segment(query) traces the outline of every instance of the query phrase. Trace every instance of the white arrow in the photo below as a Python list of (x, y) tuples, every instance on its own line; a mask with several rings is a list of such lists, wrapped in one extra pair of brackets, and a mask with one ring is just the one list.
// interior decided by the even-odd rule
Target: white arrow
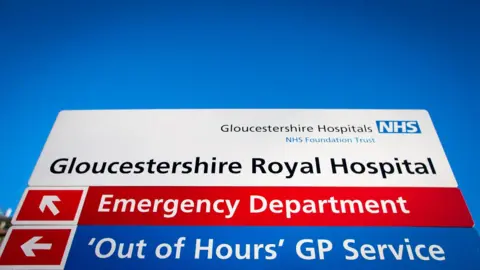
[(59, 202), (60, 200), (58, 196), (45, 195), (42, 199), (39, 208), (43, 214), (43, 211), (44, 213), (46, 207), (54, 214), (52, 215), (57, 215), (59, 212), (58, 208), (55, 206), (54, 202), (58, 201)]
[(35, 252), (34, 254), (33, 250), (50, 250), (52, 246), (52, 244), (48, 244), (36, 243), (43, 237), (39, 236), (35, 236), (33, 237), (22, 245), (21, 248), (26, 256), (29, 257), (35, 257)]

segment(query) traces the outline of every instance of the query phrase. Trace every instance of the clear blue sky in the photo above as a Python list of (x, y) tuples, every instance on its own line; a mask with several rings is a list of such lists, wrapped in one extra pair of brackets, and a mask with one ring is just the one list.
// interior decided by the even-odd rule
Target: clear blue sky
[(156, 108), (294, 108), (419, 108), (429, 110), (461, 188), (475, 219), (480, 220), (480, 184), (478, 146), (479, 89), (480, 1), (237, 1), (168, 1), (96, 1), (14, 1), (0, 0), (0, 177), (1, 187), (0, 208), (15, 207), (22, 193), (58, 112), (63, 109)]

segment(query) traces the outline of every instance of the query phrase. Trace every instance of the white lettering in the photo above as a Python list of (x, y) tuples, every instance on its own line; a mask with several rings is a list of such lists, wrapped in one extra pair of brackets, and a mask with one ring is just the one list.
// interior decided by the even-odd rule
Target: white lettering
[(240, 204), (240, 200), (217, 199), (211, 201), (207, 199), (196, 200), (188, 199), (178, 200), (180, 199), (154, 199), (154, 200), (145, 198), (138, 200), (128, 198), (114, 198), (114, 195), (106, 194), (101, 196), (98, 208), (98, 212), (129, 212), (152, 213), (161, 212), (164, 218), (173, 218), (182, 213), (210, 213), (211, 211), (216, 214), (222, 214), (227, 219), (232, 218), (235, 214)]
[[(265, 198), (261, 196), (255, 195), (251, 195), (250, 198), (250, 212), (253, 213), (260, 213), (266, 210), (267, 204), (267, 202)], [(255, 208), (256, 204), (255, 205), (256, 200), (260, 200), (261, 202), (261, 208)]]
[[(412, 245), (407, 237), (402, 244), (377, 244), (379, 245), (363, 244), (358, 247), (360, 248), (354, 248), (355, 240), (351, 239), (346, 239), (343, 243), (344, 249), (348, 252), (345, 258), (348, 260), (356, 260), (360, 258), (367, 260), (386, 260), (393, 258), (396, 260), (414, 260), (418, 259), (423, 261), (427, 261), (431, 259), (439, 261), (445, 260), (445, 254), (443, 249), (437, 245), (428, 246), (424, 244)], [(422, 253), (422, 250), (428, 250), (428, 254)]]
[(200, 252), (203, 251), (207, 251), (208, 255), (207, 256), (208, 259), (212, 259), (213, 253), (213, 239), (209, 239), (208, 241), (208, 245), (206, 246), (201, 246), (201, 239), (197, 239), (196, 241), (195, 254), (195, 259), (199, 259), (200, 257)]
[(355, 249), (350, 247), (349, 244), (354, 243), (355, 243), (355, 240), (351, 239), (348, 239), (343, 242), (343, 247), (353, 255), (348, 256), (347, 254), (346, 258), (345, 256), (346, 260), (354, 260), (358, 259), (359, 255), (358, 251)]
[[(161, 259), (165, 259), (169, 257), (171, 257), (170, 256), (172, 252), (172, 247), (167, 243), (163, 243), (159, 245), (158, 245), (155, 250), (155, 254), (157, 258)], [(165, 251), (164, 252), (161, 250), (165, 249)]]
[[(103, 259), (107, 258), (111, 256), (112, 256), (115, 251), (116, 247), (116, 243), (114, 239), (110, 238), (104, 238), (99, 241), (95, 247), (95, 254), (98, 258)], [(103, 244), (107, 242), (109, 245), (110, 243), (110, 248), (107, 253), (103, 254), (100, 251)]]
[(104, 194), (106, 195), (102, 195), (100, 202), (99, 209), (98, 207), (98, 212), (108, 212), (111, 210), (109, 209), (105, 209), (104, 207), (111, 204), (111, 202), (107, 201), (106, 202), (106, 198), (111, 198), (115, 196), (110, 194)]
[[(434, 260), (443, 261), (445, 260), (445, 253), (441, 246), (435, 245), (433, 245), (429, 247), (429, 253), (430, 255)], [(441, 256), (436, 256), (439, 255)]]
[[(318, 259), (323, 260), (325, 259), (325, 254), (330, 251), (332, 250), (333, 246), (332, 242), (328, 240), (322, 239), (317, 240), (317, 247), (313, 246), (314, 241), (311, 239), (304, 239), (297, 242), (296, 248), (296, 252), (299, 257), (304, 260), (313, 260), (317, 258), (317, 249), (318, 251)], [(309, 247), (303, 247), (307, 244), (310, 244)]]
[[(275, 214), (282, 214), (288, 219), (292, 218), (295, 214), (301, 213), (310, 214), (322, 214), (326, 212), (337, 214), (353, 214), (358, 213), (381, 214), (391, 213), (396, 214), (406, 214), (410, 213), (406, 206), (407, 201), (401, 197), (396, 200), (385, 199), (381, 200), (337, 199), (331, 197), (327, 200), (319, 200), (315, 201), (310, 199), (301, 200), (289, 199), (282, 200), (276, 199), (267, 200), (265, 197), (258, 195), (250, 195), (250, 213), (254, 214), (257, 213), (269, 212)], [(401, 211), (396, 211), (399, 207)]]

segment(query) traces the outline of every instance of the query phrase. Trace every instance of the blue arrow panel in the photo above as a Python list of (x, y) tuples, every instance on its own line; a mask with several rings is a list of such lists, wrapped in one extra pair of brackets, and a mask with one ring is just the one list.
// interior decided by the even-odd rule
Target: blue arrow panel
[(66, 270), (103, 269), (163, 269), (167, 270), (190, 269), (219, 269), (321, 269), (342, 270), (346, 269), (391, 270), (417, 269), (421, 270), (464, 269), (480, 269), (480, 239), (475, 229), (465, 228), (453, 228), (347, 227), (223, 227), (117, 226), (79, 226), (70, 251), (66, 266)]

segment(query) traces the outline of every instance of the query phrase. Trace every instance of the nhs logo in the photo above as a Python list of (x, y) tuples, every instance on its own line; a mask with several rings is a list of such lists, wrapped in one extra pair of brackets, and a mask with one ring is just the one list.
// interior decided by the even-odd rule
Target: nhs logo
[(407, 134), (417, 134), (421, 133), (421, 130), (417, 121), (409, 121), (389, 120), (378, 120), (380, 121), (376, 121), (377, 128), (379, 133), (386, 133)]

